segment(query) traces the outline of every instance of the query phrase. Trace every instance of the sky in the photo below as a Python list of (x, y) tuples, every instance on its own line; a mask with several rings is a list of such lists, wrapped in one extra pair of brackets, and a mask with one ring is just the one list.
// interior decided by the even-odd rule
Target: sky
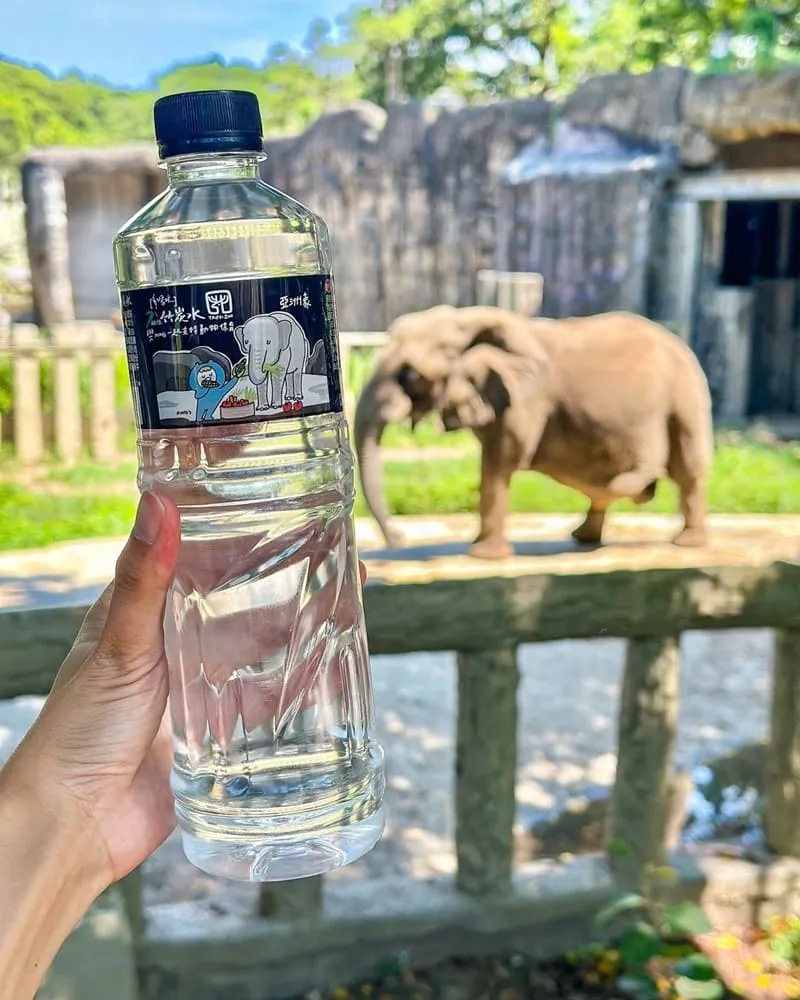
[(260, 64), (269, 46), (278, 41), (301, 43), (311, 20), (322, 16), (332, 19), (352, 7), (352, 0), (0, 0), (0, 54), (15, 61), (43, 66), (57, 75), (76, 68), (88, 75), (100, 77), (115, 85), (143, 87), (152, 76), (176, 63), (194, 61), (214, 52), (228, 59), (246, 59)]

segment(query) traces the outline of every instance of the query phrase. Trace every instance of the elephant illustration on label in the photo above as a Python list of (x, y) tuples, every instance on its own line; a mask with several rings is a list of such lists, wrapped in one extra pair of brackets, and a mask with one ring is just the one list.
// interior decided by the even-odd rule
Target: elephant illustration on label
[(279, 311), (254, 316), (235, 329), (234, 334), (239, 347), (247, 359), (249, 379), (257, 389), (257, 410), (262, 411), (278, 408), (286, 412), (303, 410), (303, 380), (310, 353), (309, 342), (302, 327), (295, 317), (286, 312)]

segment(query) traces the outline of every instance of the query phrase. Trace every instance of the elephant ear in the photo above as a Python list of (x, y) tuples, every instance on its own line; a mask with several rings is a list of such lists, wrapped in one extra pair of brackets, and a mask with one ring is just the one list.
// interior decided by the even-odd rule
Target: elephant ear
[(502, 420), (506, 430), (516, 438), (524, 456), (532, 456), (540, 435), (543, 417), (549, 406), (548, 380), (549, 358), (532, 333), (523, 354), (486, 339), (476, 343), (463, 354), (456, 367), (457, 373), (471, 383), (483, 404), (493, 415), (494, 419)]
[(291, 335), (293, 328), (293, 324), (292, 320), (288, 318), (284, 319), (282, 318), (277, 321), (279, 343), (281, 352), (287, 349), (289, 345)]
[(245, 342), (244, 326), (237, 326), (234, 330), (234, 337), (239, 347), (243, 354), (247, 354), (247, 348)]

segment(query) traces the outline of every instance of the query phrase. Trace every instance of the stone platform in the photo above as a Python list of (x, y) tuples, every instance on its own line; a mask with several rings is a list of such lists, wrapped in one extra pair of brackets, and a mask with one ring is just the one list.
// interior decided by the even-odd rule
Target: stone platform
[[(680, 526), (678, 518), (646, 515), (621, 515), (610, 518), (605, 546), (592, 549), (578, 547), (569, 536), (580, 517), (567, 515), (518, 515), (510, 518), (510, 536), (517, 552), (512, 559), (499, 562), (481, 562), (466, 555), (477, 528), (477, 518), (458, 515), (437, 517), (401, 517), (394, 521), (406, 540), (405, 549), (386, 551), (372, 521), (357, 521), (358, 544), (372, 580), (396, 583), (422, 582), (444, 576), (450, 579), (544, 574), (599, 573), (618, 570), (762, 565), (777, 560), (800, 559), (800, 515), (732, 515), (711, 517), (709, 545), (699, 549), (681, 549), (669, 542)], [(0, 610), (38, 608), (91, 603), (113, 575), (115, 561), (125, 540), (121, 538), (71, 542), (46, 548), (0, 553)]]

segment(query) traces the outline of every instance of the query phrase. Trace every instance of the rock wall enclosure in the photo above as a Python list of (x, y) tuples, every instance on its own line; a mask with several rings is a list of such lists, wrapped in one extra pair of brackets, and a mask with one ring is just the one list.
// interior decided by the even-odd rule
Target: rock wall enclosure
[[(382, 329), (401, 313), (443, 302), (461, 305), (476, 301), (476, 273), (483, 268), (538, 270), (545, 276), (544, 312), (554, 315), (618, 308), (646, 309), (650, 274), (658, 267), (653, 241), (661, 192), (672, 175), (717, 167), (800, 167), (800, 71), (770, 77), (697, 77), (680, 69), (662, 68), (644, 76), (614, 75), (590, 80), (561, 105), (531, 99), (439, 112), (420, 104), (394, 105), (387, 111), (362, 103), (331, 111), (300, 136), (268, 140), (264, 178), (325, 215), (334, 241), (341, 327), (352, 330)], [(32, 281), (39, 320), (49, 324), (80, 319), (106, 319), (117, 303), (107, 250), (116, 228), (158, 184), (153, 151), (132, 150), (33, 151), (23, 168)], [(615, 164), (600, 177), (590, 175), (604, 155)], [(538, 158), (536, 171), (509, 168), (532, 161)]]

